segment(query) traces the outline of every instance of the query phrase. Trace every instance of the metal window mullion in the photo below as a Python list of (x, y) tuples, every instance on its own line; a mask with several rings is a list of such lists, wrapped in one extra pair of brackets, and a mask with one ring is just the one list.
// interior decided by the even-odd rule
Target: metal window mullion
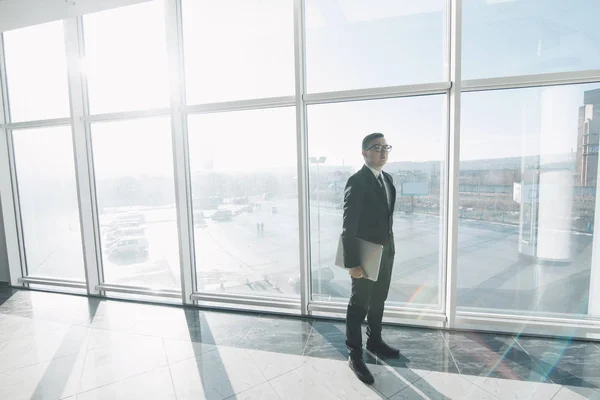
[(304, 94), (303, 98), (306, 105), (333, 103), (353, 101), (372, 100), (426, 95), (445, 94), (450, 89), (451, 85), (449, 81), (441, 82), (429, 83), (410, 85), (347, 90), (328, 92)]
[(444, 148), (441, 157), (442, 172), (440, 187), (440, 214), (441, 222), (439, 228), (439, 236), (440, 240), (438, 244), (440, 250), (438, 262), (438, 296), (437, 307), (446, 314), (446, 293), (447, 289), (446, 285), (448, 273), (447, 268), (448, 245), (447, 234), (449, 225), (448, 212), (449, 178), (448, 180), (449, 162), (448, 152), (450, 144), (449, 114), (450, 106), (450, 90), (452, 87), (451, 77), (452, 69), (451, 71), (452, 50), (451, 46), (452, 26), (452, 16), (451, 12), (452, 4), (452, 0), (446, 0), (445, 25), (446, 30), (445, 41), (445, 52), (444, 56), (445, 78), (449, 84), (448, 89), (445, 94), (446, 102), (445, 117), (446, 123)]
[(292, 304), (299, 307), (298, 299), (272, 296), (249, 295), (222, 293), (195, 293), (192, 297), (199, 300), (206, 301), (213, 301), (217, 302), (222, 301), (238, 301), (243, 303), (243, 301), (260, 301), (266, 303), (270, 303), (270, 307), (276, 304)]
[(553, 323), (559, 324), (563, 323), (572, 324), (576, 324), (582, 326), (592, 326), (600, 329), (600, 318), (598, 317), (584, 318), (584, 315), (549, 313), (545, 313), (548, 315), (531, 315), (511, 313), (511, 310), (494, 310), (487, 312), (483, 312), (473, 308), (461, 309), (461, 311), (457, 313), (457, 317), (464, 318), (499, 320), (509, 320), (529, 323), (530, 322)]
[[(436, 307), (436, 305), (414, 305), (407, 303), (397, 303), (387, 304), (387, 302), (385, 306), (386, 314), (388, 311), (393, 312), (426, 313), (429, 313), (446, 316), (445, 315), (444, 311)], [(312, 301), (310, 305), (311, 309), (316, 306), (325, 307), (332, 307), (334, 308), (338, 307), (347, 308), (347, 303), (342, 300), (336, 301), (318, 300), (320, 301)]]
[(444, 255), (446, 278), (445, 282), (444, 307), (447, 319), (446, 328), (455, 328), (456, 317), (457, 281), (458, 223), (459, 190), (460, 146), (461, 64), (462, 16), (462, 0), (449, 0), (450, 28), (450, 52), (449, 56), (450, 78), (452, 85), (448, 98), (448, 126), (446, 168), (446, 181), (447, 185), (445, 207), (446, 211), (445, 226), (445, 247)]
[(530, 316), (525, 316), (521, 318), (517, 318), (513, 315), (509, 315), (505, 316), (487, 313), (471, 313), (465, 314), (461, 311), (457, 316), (459, 328), (471, 331), (494, 332), (502, 331), (507, 333), (514, 332), (519, 332), (520, 335), (527, 335), (538, 337), (542, 334), (550, 337), (586, 340), (597, 340), (597, 336), (600, 331), (600, 324), (596, 321), (590, 321), (578, 319), (573, 320), (557, 318), (538, 318)]
[(6, 137), (7, 143), (7, 150), (9, 165), (9, 172), (11, 179), (14, 204), (14, 214), (16, 221), (18, 247), (21, 261), (20, 264), (20, 270), (23, 277), (28, 276), (29, 273), (28, 268), (27, 255), (25, 247), (25, 241), (23, 223), (19, 186), (18, 181), (16, 160), (14, 144), (14, 131), (8, 128)]
[(84, 122), (84, 117), (87, 113), (87, 99), (85, 87), (85, 77), (83, 73), (81, 60), (84, 56), (82, 17), (78, 17), (64, 20), (65, 39), (67, 52), (70, 107), (72, 123), (73, 144), (81, 233), (86, 281), (86, 289), (89, 295), (99, 295), (98, 285), (102, 282), (100, 250), (100, 241), (93, 182), (93, 171), (91, 161), (91, 148), (89, 126)]
[(105, 293), (109, 293), (111, 292), (118, 293), (122, 293), (132, 295), (139, 295), (153, 297), (162, 297), (180, 299), (182, 295), (180, 291), (177, 290), (149, 288), (133, 286), (110, 284), (102, 284), (97, 288)]
[(166, 116), (171, 114), (171, 108), (159, 108), (157, 109), (152, 109), (120, 112), (100, 114), (91, 115), (87, 115), (83, 116), (83, 120), (88, 123), (103, 122), (119, 121), (123, 120), (142, 119), (161, 116)]
[(309, 305), (311, 297), (310, 280), (311, 273), (310, 268), (310, 238), (308, 178), (308, 146), (306, 124), (306, 105), (304, 99), (306, 88), (305, 40), (305, 23), (304, 0), (294, 0), (294, 43), (295, 65), (296, 132), (297, 146), (298, 221), (299, 233), (299, 249), (300, 283), (301, 314), (306, 315), (310, 314)]
[(3, 225), (6, 245), (10, 284), (14, 286), (24, 286), (20, 279), (26, 275), (25, 270), (24, 245), (22, 233), (15, 172), (14, 157), (12, 143), (12, 131), (4, 126), (10, 122), (10, 118), (6, 68), (3, 37), (0, 32), (0, 133), (3, 138), (0, 142), (0, 193)]
[(21, 129), (42, 128), (47, 127), (66, 126), (71, 124), (71, 118), (55, 118), (57, 119), (38, 120), (9, 123), (4, 124), (0, 122), (0, 128), (12, 129), (13, 130)]
[(166, 33), (167, 37), (171, 100), (171, 118), (175, 187), (176, 194), (181, 282), (181, 295), (183, 304), (194, 304), (195, 300), (191, 297), (196, 288), (196, 272), (194, 247), (193, 208), (191, 186), (187, 124), (186, 116), (184, 112), (185, 102), (185, 81), (183, 51), (182, 13), (181, 0), (165, 0)]
[(568, 85), (579, 84), (600, 83), (600, 70), (588, 70), (586, 71), (580, 71), (553, 73), (535, 74), (530, 75), (501, 77), (467, 80), (461, 81), (461, 88), (462, 92), (482, 91), (525, 88), (545, 86)]
[(448, 270), (448, 245), (449, 243), (447, 238), (449, 225), (448, 210), (449, 204), (448, 200), (449, 196), (449, 158), (448, 154), (450, 145), (450, 90), (452, 87), (452, 69), (451, 65), (452, 55), (451, 41), (452, 33), (452, 14), (451, 12), (453, 0), (446, 0), (446, 15), (445, 25), (446, 31), (445, 54), (444, 53), (445, 78), (449, 81), (450, 85), (446, 94), (446, 103), (445, 118), (446, 122), (445, 137), (445, 143), (442, 155), (442, 169), (440, 189), (440, 212), (441, 222), (439, 228), (439, 234), (440, 240), (438, 244), (440, 251), (438, 262), (438, 300), (437, 304), (447, 317), (446, 301)]
[(32, 284), (36, 285), (49, 286), (59, 288), (63, 288), (86, 289), (86, 283), (80, 281), (76, 281), (65, 279), (36, 278), (34, 277), (25, 277), (20, 279), (20, 282), (30, 285)]
[(253, 99), (201, 104), (191, 105), (185, 107), (184, 110), (186, 114), (200, 114), (224, 112), (237, 111), (256, 110), (260, 109), (295, 106), (296, 102), (296, 98), (293, 96), (285, 96), (283, 97), (277, 97)]
[[(390, 307), (386, 306), (386, 312), (384, 318), (389, 319), (424, 320), (430, 320), (442, 323), (445, 323), (446, 318), (445, 314), (439, 311), (423, 309), (424, 310), (414, 309), (406, 309), (395, 307)], [(311, 302), (309, 309), (313, 312), (322, 312), (326, 313), (337, 314), (341, 317), (346, 313), (347, 305), (342, 303), (320, 302)], [(415, 324), (419, 324), (417, 321)]]

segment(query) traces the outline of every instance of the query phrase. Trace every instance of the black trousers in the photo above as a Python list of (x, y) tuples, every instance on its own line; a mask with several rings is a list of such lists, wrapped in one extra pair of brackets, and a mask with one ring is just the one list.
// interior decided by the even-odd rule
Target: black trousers
[(377, 343), (381, 340), (382, 324), (382, 320), (384, 309), (384, 304), (388, 295), (391, 279), (394, 257), (389, 245), (384, 247), (378, 280), (375, 282), (365, 278), (356, 279), (352, 277), (352, 285), (351, 294), (347, 310), (346, 323), (346, 345), (351, 355), (354, 353), (361, 354), (362, 348), (362, 337), (361, 326), (366, 316), (368, 323), (367, 335), (370, 341)]

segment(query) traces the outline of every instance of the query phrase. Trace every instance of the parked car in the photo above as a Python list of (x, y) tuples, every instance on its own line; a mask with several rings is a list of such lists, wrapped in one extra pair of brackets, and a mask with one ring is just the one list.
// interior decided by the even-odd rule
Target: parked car
[[(332, 268), (328, 266), (322, 266), (319, 270), (315, 270), (311, 271), (312, 280), (312, 284), (313, 290), (317, 290), (319, 286), (319, 279), (320, 277), (321, 286), (326, 288), (334, 278), (334, 272)], [(287, 282), (298, 291), (300, 290), (300, 276), (299, 272), (296, 276), (292, 277)]]
[(223, 209), (222, 210), (218, 210), (210, 217), (214, 220), (229, 220), (233, 217), (231, 216), (233, 215), (231, 210), (227, 210)]
[(145, 237), (146, 233), (144, 227), (138, 226), (136, 227), (118, 227), (115, 229), (107, 232), (104, 239), (104, 242), (107, 247), (111, 245), (115, 241), (123, 237)]
[(135, 230), (139, 231), (140, 230), (144, 231), (145, 229), (138, 222), (134, 222), (130, 221), (131, 222), (125, 222), (118, 224), (112, 225), (102, 230), (102, 236), (104, 240), (113, 240), (119, 236), (124, 236), (121, 232), (128, 230)]
[(144, 257), (148, 255), (149, 249), (148, 241), (146, 237), (122, 237), (116, 240), (108, 247), (107, 252), (110, 257), (142, 256)]
[(112, 224), (118, 224), (121, 222), (137, 222), (138, 224), (142, 224), (146, 223), (146, 218), (144, 214), (135, 212), (128, 212), (130, 213), (121, 214), (115, 217), (111, 223)]

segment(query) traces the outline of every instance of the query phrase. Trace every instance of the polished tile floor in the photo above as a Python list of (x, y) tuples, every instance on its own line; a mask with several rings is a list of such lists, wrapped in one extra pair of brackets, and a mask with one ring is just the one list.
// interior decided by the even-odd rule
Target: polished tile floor
[(134, 400), (139, 399), (396, 399), (600, 399), (600, 345), (593, 343), (481, 334), (452, 333), (412, 328), (386, 328), (385, 335), (388, 341), (401, 349), (400, 359), (384, 361), (365, 355), (376, 378), (375, 386), (365, 386), (357, 380), (347, 366), (343, 323), (214, 312), (22, 290), (18, 291), (0, 285), (0, 399), (67, 399), (71, 400), (112, 399)]

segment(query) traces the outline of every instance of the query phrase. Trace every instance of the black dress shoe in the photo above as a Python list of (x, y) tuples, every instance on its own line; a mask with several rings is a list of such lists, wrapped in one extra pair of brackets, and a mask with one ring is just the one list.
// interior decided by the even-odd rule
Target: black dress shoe
[(349, 357), (349, 366), (353, 371), (359, 380), (366, 384), (374, 384), (374, 378), (373, 376), (362, 359), (358, 357)]
[(400, 354), (399, 350), (392, 347), (387, 344), (382, 340), (376, 343), (367, 343), (367, 349), (381, 358), (398, 358)]

